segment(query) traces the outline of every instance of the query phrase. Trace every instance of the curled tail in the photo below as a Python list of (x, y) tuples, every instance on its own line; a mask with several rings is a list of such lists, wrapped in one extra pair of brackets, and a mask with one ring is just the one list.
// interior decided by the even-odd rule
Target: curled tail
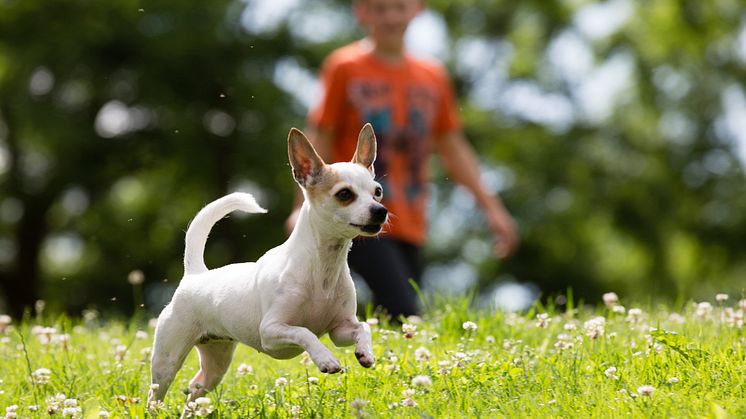
[(201, 273), (208, 270), (204, 262), (204, 252), (207, 239), (210, 231), (214, 224), (231, 212), (235, 210), (240, 210), (249, 213), (266, 213), (266, 210), (259, 206), (252, 195), (245, 193), (235, 192), (218, 199), (210, 203), (200, 210), (190, 224), (186, 233), (185, 244), (184, 265), (185, 275)]

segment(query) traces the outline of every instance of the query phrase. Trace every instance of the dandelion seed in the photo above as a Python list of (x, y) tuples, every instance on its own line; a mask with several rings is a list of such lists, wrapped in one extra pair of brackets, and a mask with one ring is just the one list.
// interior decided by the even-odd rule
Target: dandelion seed
[(237, 372), (239, 376), (243, 376), (253, 374), (253, 366), (242, 363), (237, 368)]
[(717, 302), (722, 303), (728, 300), (729, 299), (729, 295), (724, 293), (719, 293), (717, 294), (716, 294), (715, 298)]
[(143, 284), (144, 280), (144, 273), (140, 270), (132, 270), (128, 275), (127, 280), (130, 284), (134, 286)]
[(637, 392), (639, 395), (644, 396), (652, 396), (652, 395), (655, 390), (656, 389), (652, 386), (648, 385), (645, 385), (638, 387)]
[(419, 376), (415, 376), (412, 380), (412, 386), (414, 387), (429, 388), (432, 386), (432, 382), (429, 376), (423, 375), (417, 375)]
[(467, 321), (462, 324), (462, 328), (466, 331), (469, 332), (473, 332), (477, 330), (477, 324), (471, 321)]
[(283, 387), (287, 385), (288, 381), (285, 377), (280, 377), (275, 380), (275, 386), (278, 387)]
[(602, 298), (605, 305), (610, 308), (615, 306), (619, 303), (619, 299), (617, 294), (613, 292), (609, 292), (603, 294)]

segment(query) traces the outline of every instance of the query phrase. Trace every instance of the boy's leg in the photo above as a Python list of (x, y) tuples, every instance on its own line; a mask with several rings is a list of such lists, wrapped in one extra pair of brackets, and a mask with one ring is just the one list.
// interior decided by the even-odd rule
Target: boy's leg
[(405, 317), (419, 312), (417, 295), (409, 283), (409, 278), (419, 282), (417, 268), (410, 265), (411, 255), (407, 255), (399, 245), (399, 241), (387, 238), (377, 238), (375, 239), (360, 239), (355, 241), (348, 256), (348, 261), (351, 269), (364, 278), (373, 293), (376, 304), (381, 306), (395, 320), (401, 315)]

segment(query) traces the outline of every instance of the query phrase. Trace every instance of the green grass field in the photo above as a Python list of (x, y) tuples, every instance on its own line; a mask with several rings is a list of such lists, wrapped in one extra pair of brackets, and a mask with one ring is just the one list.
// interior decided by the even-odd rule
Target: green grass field
[[(349, 347), (334, 350), (346, 366), (342, 374), (324, 375), (304, 356), (284, 361), (277, 361), (243, 346), (238, 349), (232, 366), (221, 385), (201, 404), (193, 407), (193, 415), (230, 418), (265, 417), (342, 417), (481, 418), (614, 417), (746, 417), (746, 332), (743, 322), (746, 300), (722, 300), (688, 305), (676, 312), (660, 307), (613, 309), (607, 307), (570, 309), (563, 313), (537, 306), (525, 315), (474, 310), (467, 299), (434, 303), (421, 320), (413, 319), (402, 327), (385, 327), (372, 321), (376, 366), (367, 370), (358, 365)], [(10, 417), (146, 417), (145, 399), (149, 386), (149, 352), (153, 331), (142, 321), (128, 325), (95, 318), (95, 313), (87, 313), (86, 320), (72, 321), (63, 318), (30, 320), (20, 325), (0, 319), (0, 413)], [(164, 402), (150, 417), (178, 417), (184, 404), (186, 384), (198, 368), (195, 352), (191, 353)]]

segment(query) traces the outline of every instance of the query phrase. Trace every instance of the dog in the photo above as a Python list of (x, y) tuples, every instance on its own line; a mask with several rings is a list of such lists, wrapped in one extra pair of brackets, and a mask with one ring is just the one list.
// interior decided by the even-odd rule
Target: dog
[(336, 346), (355, 345), (355, 355), (362, 366), (368, 368), (374, 364), (370, 329), (367, 323), (358, 321), (356, 293), (347, 262), (347, 255), (355, 236), (376, 236), (388, 220), (388, 210), (381, 204), (382, 188), (375, 180), (376, 139), (372, 126), (367, 123), (360, 132), (356, 150), (350, 162), (326, 164), (303, 133), (293, 127), (288, 134), (288, 154), (293, 177), (301, 188), (305, 199), (293, 231), (284, 243), (268, 251), (255, 262), (233, 264), (209, 270), (202, 259), (208, 235), (213, 225), (232, 211), (239, 210), (249, 213), (266, 213), (249, 193), (232, 193), (209, 204), (199, 211), (187, 230), (185, 241), (184, 265), (185, 273), (169, 304), (164, 308), (157, 321), (151, 360), (151, 382), (148, 405), (162, 400), (192, 347), (197, 346), (200, 369), (189, 384), (189, 401), (193, 401), (215, 388), (229, 368), (236, 345), (240, 342), (277, 359), (290, 359), (306, 351), (322, 373), (338, 373), (342, 368), (340, 362), (318, 338), (327, 333)]

